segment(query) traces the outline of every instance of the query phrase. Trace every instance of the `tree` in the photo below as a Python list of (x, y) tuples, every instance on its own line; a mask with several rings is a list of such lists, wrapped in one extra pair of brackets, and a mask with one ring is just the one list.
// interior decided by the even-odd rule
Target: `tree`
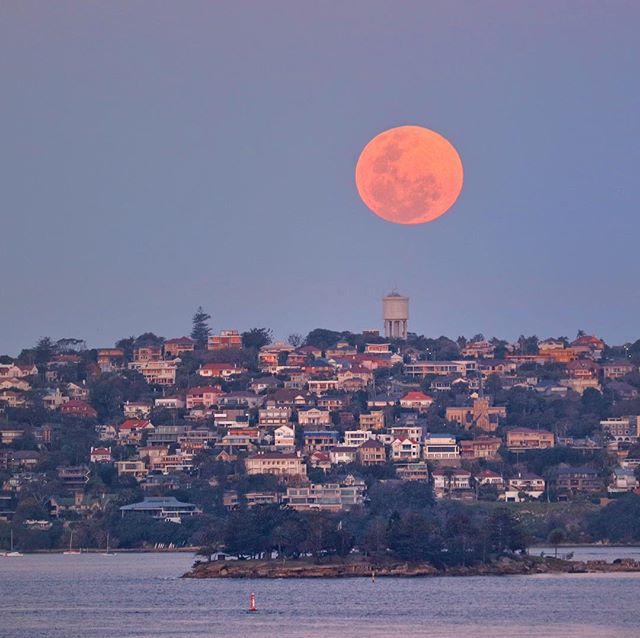
[(558, 527), (551, 530), (546, 540), (554, 547), (555, 553), (555, 558), (557, 558), (558, 550), (558, 545), (564, 541), (566, 537), (565, 533), (563, 529)]
[(490, 540), (492, 548), (496, 553), (501, 553), (507, 550), (514, 551), (525, 548), (524, 537), (519, 524), (513, 513), (506, 508), (497, 508), (488, 520), (487, 525), (490, 535)]
[(197, 350), (205, 350), (207, 346), (208, 338), (211, 333), (211, 329), (207, 322), (212, 318), (209, 314), (205, 312), (201, 306), (199, 306), (192, 320), (192, 325), (191, 338), (195, 341)]
[(304, 340), (303, 336), (301, 334), (297, 333), (293, 333), (289, 335), (288, 339), (288, 343), (297, 349), (298, 348), (303, 344)]
[(135, 342), (135, 337), (131, 336), (131, 337), (124, 338), (117, 341), (115, 347), (123, 350), (125, 359), (130, 361), (133, 357), (133, 349)]
[(360, 544), (363, 551), (368, 555), (376, 556), (385, 552), (388, 544), (388, 526), (385, 520), (381, 518), (375, 518), (367, 524)]
[(616, 543), (636, 542), (640, 540), (640, 495), (630, 494), (622, 498), (614, 500), (591, 517), (589, 524), (589, 529), (595, 540), (605, 540)]
[(537, 336), (526, 337), (523, 335), (521, 335), (518, 340), (520, 354), (527, 355), (534, 355), (538, 354), (538, 340)]
[(37, 366), (46, 365), (53, 357), (56, 353), (56, 348), (51, 338), (47, 337), (43, 337), (38, 340), (34, 350), (34, 361)]
[(242, 333), (242, 344), (245, 349), (254, 349), (258, 350), (272, 342), (272, 330), (265, 328), (253, 328), (250, 330)]
[(313, 346), (322, 350), (325, 350), (335, 345), (342, 337), (342, 333), (336, 331), (325, 329), (317, 328), (308, 333), (305, 339), (305, 345), (309, 346)]

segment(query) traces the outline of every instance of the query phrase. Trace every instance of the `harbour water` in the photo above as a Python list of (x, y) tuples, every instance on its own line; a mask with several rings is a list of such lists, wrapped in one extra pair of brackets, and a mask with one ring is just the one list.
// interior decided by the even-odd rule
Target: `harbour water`
[[(400, 636), (456, 637), (460, 636), (489, 637), (637, 637), (640, 617), (637, 593), (640, 589), (640, 574), (592, 574), (501, 577), (459, 577), (399, 579), (289, 580), (198, 580), (178, 578), (192, 565), (192, 554), (60, 555), (34, 555), (0, 559), (0, 637), (5, 638), (93, 638), (173, 636), (200, 637), (251, 638), (278, 636), (284, 638), (328, 638)], [(250, 592), (255, 592), (258, 611), (254, 615), (247, 612)]]

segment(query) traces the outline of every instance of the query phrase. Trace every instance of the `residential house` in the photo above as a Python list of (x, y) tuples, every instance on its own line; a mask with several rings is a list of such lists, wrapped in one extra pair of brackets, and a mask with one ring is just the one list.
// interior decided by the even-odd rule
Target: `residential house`
[(285, 388), (277, 390), (268, 396), (266, 403), (267, 407), (272, 406), (278, 407), (283, 406), (302, 408), (311, 405), (313, 402), (313, 398), (308, 393), (295, 389), (288, 389)]
[(295, 427), (291, 425), (282, 425), (274, 430), (274, 446), (282, 451), (295, 449)]
[(232, 407), (241, 407), (249, 409), (253, 409), (261, 407), (265, 401), (265, 397), (262, 395), (256, 395), (255, 393), (247, 391), (235, 391), (235, 392), (222, 393), (218, 399), (218, 405), (223, 408)]
[(610, 380), (620, 380), (628, 375), (638, 371), (638, 367), (629, 361), (614, 361), (610, 362), (604, 363), (601, 366), (603, 377)]
[(10, 377), (8, 378), (0, 378), (0, 390), (16, 390), (24, 392), (30, 390), (32, 386), (30, 382), (23, 377)]
[(89, 397), (89, 389), (84, 383), (80, 384), (74, 383), (67, 383), (66, 386), (66, 394), (73, 400), (77, 400), (88, 401)]
[(34, 364), (24, 365), (12, 363), (0, 364), (0, 379), (11, 378), (19, 378), (23, 377), (34, 376), (38, 374), (38, 369)]
[(419, 441), (406, 438), (395, 438), (391, 444), (391, 460), (394, 462), (404, 462), (419, 461), (421, 452)]
[(125, 364), (125, 353), (123, 349), (119, 348), (101, 348), (97, 350), (97, 364), (102, 373), (110, 373), (122, 369)]
[(339, 439), (338, 432), (334, 431), (324, 430), (322, 431), (306, 431), (303, 433), (304, 451), (308, 454), (316, 451), (327, 452), (337, 444)]
[(411, 391), (404, 395), (400, 400), (400, 406), (405, 409), (410, 409), (422, 412), (426, 412), (433, 402), (433, 398), (420, 391)]
[(129, 364), (129, 368), (138, 372), (144, 377), (147, 383), (154, 385), (175, 385), (177, 364), (181, 361), (179, 359), (165, 360), (152, 358), (154, 359), (143, 359), (135, 360)]
[(594, 360), (598, 360), (601, 358), (605, 348), (605, 343), (600, 339), (594, 336), (588, 335), (584, 335), (579, 337), (570, 344), (571, 349), (579, 355), (587, 356)]
[(306, 468), (300, 456), (294, 453), (274, 453), (260, 452), (262, 453), (252, 454), (245, 459), (245, 467), (247, 475), (264, 474), (268, 474), (286, 478), (301, 479), (306, 478)]
[(5, 444), (10, 444), (24, 435), (26, 430), (24, 426), (18, 425), (0, 424), (0, 443)]
[(640, 436), (640, 417), (635, 416), (612, 417), (600, 421), (600, 425), (602, 429), (608, 436), (611, 439), (618, 442), (636, 442)]
[(151, 405), (145, 402), (134, 402), (126, 401), (123, 406), (123, 413), (126, 418), (136, 418), (141, 419), (146, 418), (150, 415), (151, 411)]
[(311, 426), (315, 427), (320, 426), (328, 426), (332, 424), (330, 412), (327, 410), (323, 410), (316, 408), (310, 408), (306, 409), (302, 409), (298, 411), (298, 423), (304, 427)]
[(608, 487), (608, 492), (614, 494), (624, 493), (634, 491), (638, 489), (639, 483), (633, 470), (629, 468), (618, 467), (613, 470), (611, 482)]
[(198, 374), (204, 377), (228, 379), (235, 376), (239, 376), (248, 372), (248, 369), (245, 368), (234, 363), (207, 363), (200, 366), (198, 370)]
[(115, 465), (117, 471), (118, 477), (132, 477), (139, 481), (144, 480), (148, 473), (148, 470), (143, 460), (134, 459), (133, 460), (117, 461)]
[(111, 451), (111, 447), (94, 447), (92, 446), (90, 450), (90, 463), (110, 463), (112, 460)]
[(325, 472), (331, 468), (331, 461), (329, 453), (325, 452), (315, 451), (308, 456), (308, 462), (310, 467), (324, 470)]
[(391, 347), (390, 343), (366, 343), (364, 352), (368, 354), (391, 354)]
[(358, 452), (358, 459), (361, 465), (366, 466), (378, 465), (386, 463), (386, 450), (384, 444), (377, 440), (373, 439), (369, 439), (363, 443), (357, 448)]
[(195, 341), (185, 336), (182, 337), (170, 339), (164, 342), (164, 354), (165, 358), (171, 358), (173, 359), (181, 357), (183, 354), (190, 353), (195, 351)]
[(218, 400), (223, 394), (223, 392), (220, 385), (216, 384), (217, 385), (200, 386), (196, 386), (188, 389), (186, 396), (186, 408), (189, 410), (200, 407), (210, 408), (212, 406), (218, 405)]
[(327, 394), (317, 397), (317, 407), (325, 409), (331, 412), (343, 410), (348, 407), (351, 401), (351, 395), (345, 393), (341, 394)]
[(182, 518), (194, 516), (201, 513), (201, 510), (194, 504), (182, 502), (174, 497), (160, 496), (162, 497), (145, 497), (143, 501), (119, 507), (123, 518), (129, 514), (146, 514), (156, 519), (180, 523)]
[(356, 447), (344, 445), (345, 446), (334, 446), (329, 452), (330, 460), (333, 465), (355, 463), (357, 460), (357, 455), (358, 451)]
[(477, 369), (477, 361), (467, 360), (459, 360), (457, 361), (421, 361), (405, 364), (404, 369), (404, 373), (408, 376), (421, 378), (430, 375), (444, 375), (457, 374), (465, 378), (469, 372), (475, 372)]
[(339, 383), (337, 379), (327, 378), (322, 378), (320, 379), (309, 379), (307, 384), (309, 392), (319, 396), (329, 393), (335, 393), (339, 388)]
[(471, 473), (465, 470), (458, 468), (437, 468), (432, 471), (433, 490), (436, 498), (470, 499), (474, 496), (471, 484)]
[(57, 388), (43, 396), (42, 400), (44, 407), (50, 410), (56, 410), (64, 404), (69, 401), (69, 397), (63, 394), (59, 388)]
[(70, 466), (61, 466), (57, 468), (57, 474), (60, 481), (70, 488), (78, 489), (83, 488), (90, 478), (90, 470), (87, 465), (81, 464), (82, 465)]
[(281, 384), (278, 378), (273, 376), (265, 376), (254, 379), (250, 382), (249, 387), (253, 392), (257, 393), (261, 393), (268, 390), (274, 389), (280, 386)]
[(154, 430), (154, 426), (149, 420), (143, 419), (126, 419), (118, 428), (118, 439), (127, 444), (136, 444), (141, 442), (144, 433)]
[(371, 430), (375, 431), (384, 429), (385, 425), (385, 412), (382, 410), (374, 410), (367, 413), (361, 413), (359, 416), (359, 427), (363, 430)]
[(580, 492), (599, 492), (604, 490), (604, 486), (603, 481), (600, 477), (598, 471), (594, 468), (586, 466), (577, 467), (561, 466), (557, 469), (556, 482), (556, 487), (559, 492), (568, 492), (572, 494)]
[[(515, 492), (516, 494), (523, 493), (530, 497), (537, 499), (541, 496), (545, 489), (545, 480), (541, 477), (533, 473), (527, 472), (519, 472), (516, 476), (508, 479), (508, 492)], [(506, 500), (510, 500), (512, 495), (507, 493)]]
[(395, 425), (389, 429), (393, 438), (408, 438), (417, 441), (421, 441), (423, 437), (423, 426), (418, 423), (404, 422), (406, 423)]
[(156, 408), (159, 408), (172, 410), (183, 409), (186, 405), (185, 398), (179, 395), (171, 395), (173, 396), (168, 396), (156, 398), (154, 402)]
[(13, 390), (2, 390), (0, 393), (0, 405), (4, 404), (11, 408), (21, 408), (27, 405), (27, 400), (23, 392), (16, 392)]
[(363, 505), (366, 488), (365, 482), (348, 476), (343, 483), (313, 484), (296, 487), (288, 487), (285, 499), (288, 507), (300, 511), (310, 510), (339, 511), (346, 510)]
[(495, 487), (499, 490), (502, 490), (504, 487), (504, 481), (503, 477), (499, 474), (493, 471), (485, 469), (477, 473), (475, 477), (476, 483), (480, 486), (490, 485)]
[(465, 440), (460, 441), (460, 450), (462, 459), (472, 459), (487, 458), (492, 459), (498, 457), (498, 451), (502, 443), (501, 439), (494, 437), (478, 437), (477, 439)]
[(210, 335), (208, 338), (207, 349), (211, 350), (238, 349), (242, 348), (242, 337), (238, 330), (222, 330), (218, 335)]
[(423, 456), (425, 460), (437, 462), (457, 462), (460, 458), (460, 449), (454, 436), (446, 434), (434, 434), (430, 433), (425, 436), (423, 443)]
[(69, 400), (69, 401), (61, 405), (59, 409), (61, 414), (75, 416), (85, 418), (97, 418), (97, 412), (94, 408), (84, 401), (80, 400)]
[(345, 446), (352, 447), (358, 447), (371, 438), (375, 438), (373, 434), (370, 430), (365, 430), (360, 429), (356, 430), (346, 430), (344, 433), (344, 442)]
[(554, 434), (545, 430), (536, 430), (528, 428), (519, 427), (507, 430), (506, 437), (506, 445), (510, 451), (525, 451), (531, 449), (546, 449), (554, 447)]
[(134, 346), (133, 351), (133, 362), (141, 362), (158, 361), (162, 359), (163, 351), (162, 344), (156, 343), (141, 343)]
[(9, 452), (9, 456), (7, 464), (8, 469), (15, 471), (27, 471), (34, 470), (41, 460), (41, 455), (38, 451), (32, 450), (12, 450), (7, 452)]
[(422, 461), (412, 462), (404, 464), (396, 464), (396, 475), (400, 480), (407, 481), (423, 481), (425, 482), (429, 480), (429, 475), (427, 463)]
[(282, 406), (280, 407), (272, 406), (259, 409), (259, 420), (258, 422), (260, 426), (275, 426), (286, 425), (291, 421), (292, 411), (291, 407)]
[(560, 385), (572, 390), (578, 394), (582, 395), (586, 389), (591, 388), (600, 391), (601, 387), (598, 379), (594, 377), (570, 377), (558, 380)]
[(495, 347), (490, 341), (483, 340), (471, 341), (465, 347), (460, 350), (463, 357), (484, 358), (490, 358), (494, 357)]

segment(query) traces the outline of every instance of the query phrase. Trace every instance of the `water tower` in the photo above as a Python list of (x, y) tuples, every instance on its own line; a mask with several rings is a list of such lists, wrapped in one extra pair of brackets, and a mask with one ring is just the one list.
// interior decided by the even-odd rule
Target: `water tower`
[(409, 314), (409, 298), (401, 295), (395, 291), (383, 298), (383, 309), (384, 331), (385, 337), (391, 339), (401, 339), (406, 340)]

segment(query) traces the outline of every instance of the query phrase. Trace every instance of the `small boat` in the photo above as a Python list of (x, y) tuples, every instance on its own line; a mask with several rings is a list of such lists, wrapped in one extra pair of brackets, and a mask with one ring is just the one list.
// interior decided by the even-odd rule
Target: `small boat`
[(7, 557), (22, 557), (23, 555), (22, 553), (16, 550), (14, 550), (14, 543), (13, 530), (11, 530), (10, 543), (10, 551), (8, 552), (3, 553), (2, 556)]
[(63, 554), (66, 555), (79, 555), (81, 552), (78, 550), (74, 550), (73, 547), (73, 534), (75, 533), (71, 529), (69, 545), (69, 550), (64, 551)]

